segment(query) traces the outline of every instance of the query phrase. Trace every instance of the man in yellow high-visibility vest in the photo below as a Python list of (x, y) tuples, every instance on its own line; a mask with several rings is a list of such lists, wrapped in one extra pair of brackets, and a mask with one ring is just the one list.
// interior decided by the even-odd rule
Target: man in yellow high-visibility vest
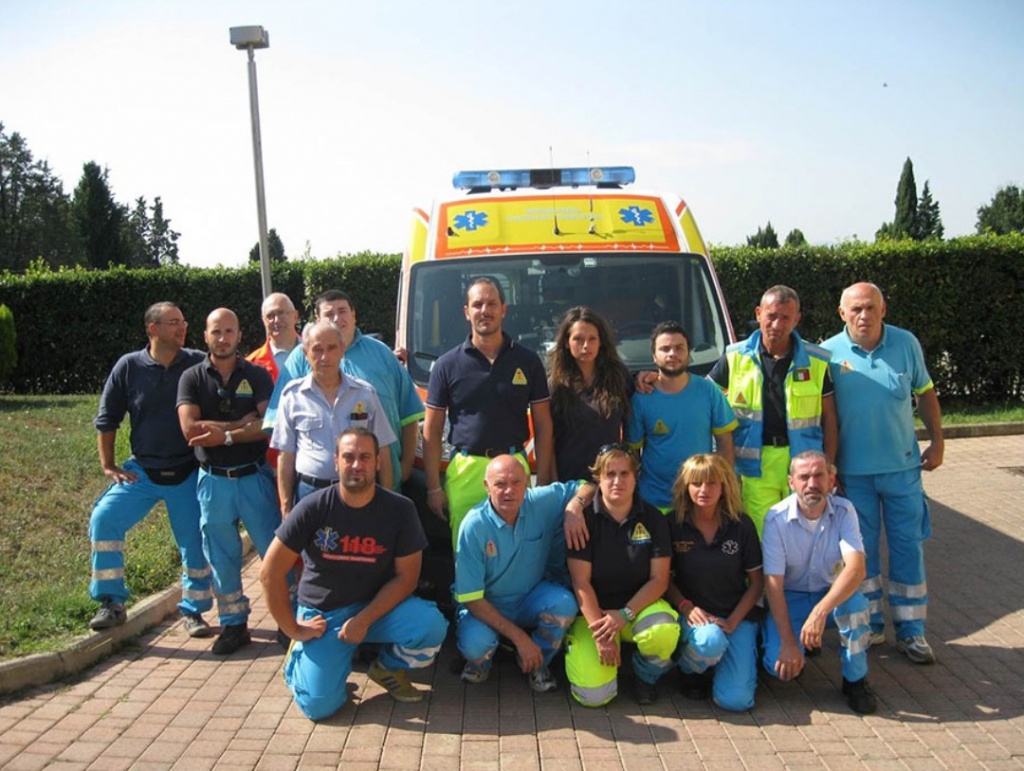
[(807, 450), (823, 451), (830, 463), (834, 463), (837, 440), (837, 419), (829, 370), (830, 353), (822, 348), (805, 342), (795, 330), (801, 317), (799, 296), (788, 286), (778, 285), (766, 290), (755, 313), (760, 328), (746, 340), (729, 346), (709, 375), (725, 392), (739, 422), (733, 435), (736, 469), (741, 478), (745, 512), (754, 520), (760, 536), (767, 509), (789, 495), (788, 470), (791, 457)]

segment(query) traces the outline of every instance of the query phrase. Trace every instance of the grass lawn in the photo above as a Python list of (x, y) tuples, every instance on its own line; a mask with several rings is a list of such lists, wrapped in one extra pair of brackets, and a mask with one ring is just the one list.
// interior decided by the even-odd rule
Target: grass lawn
[[(95, 429), (91, 423), (98, 405), (98, 396), (0, 396), (0, 510), (3, 514), (0, 532), (0, 660), (57, 649), (73, 637), (88, 631), (87, 623), (98, 606), (89, 599), (90, 554), (88, 524), (92, 503), (108, 485), (99, 468)], [(162, 505), (128, 534), (126, 546), (126, 580), (136, 600), (180, 581), (180, 559)], [(118, 459), (128, 456), (127, 425), (119, 432)]]
[[(87, 622), (97, 607), (87, 595), (90, 567), (88, 524), (92, 503), (108, 485), (99, 468), (95, 430), (91, 422), (98, 404), (98, 396), (30, 396), (0, 395), (0, 513), (0, 660), (61, 648), (68, 640), (87, 631)], [(128, 534), (125, 551), (127, 584), (136, 599), (159, 591), (180, 581), (179, 557), (162, 504)], [(964, 406), (943, 403), (945, 424), (1024, 421), (1024, 405)], [(119, 431), (117, 458), (122, 461), (128, 456), (127, 425)]]

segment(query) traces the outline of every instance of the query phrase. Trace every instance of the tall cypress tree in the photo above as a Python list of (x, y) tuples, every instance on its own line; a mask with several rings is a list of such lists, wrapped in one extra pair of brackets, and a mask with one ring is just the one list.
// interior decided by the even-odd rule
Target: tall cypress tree
[(917, 216), (915, 238), (921, 240), (934, 239), (941, 240), (944, 233), (944, 228), (942, 224), (939, 203), (932, 197), (928, 181), (926, 179), (917, 208)]
[(895, 202), (896, 212), (892, 228), (892, 236), (897, 239), (910, 237), (915, 239), (916, 235), (915, 229), (917, 218), (917, 206), (918, 200), (912, 162), (909, 157), (905, 161), (898, 185)]

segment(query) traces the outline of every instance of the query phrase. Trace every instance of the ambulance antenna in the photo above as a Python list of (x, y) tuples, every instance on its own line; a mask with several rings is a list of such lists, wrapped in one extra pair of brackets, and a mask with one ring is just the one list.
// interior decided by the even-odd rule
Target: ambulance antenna
[[(557, 213), (557, 200), (553, 189), (552, 192), (552, 199), (553, 221), (554, 227), (553, 234), (557, 236), (563, 235), (558, 226)], [(549, 145), (549, 166), (551, 173), (551, 177), (552, 187), (554, 187), (554, 179), (555, 169), (553, 159), (553, 147)]]
[[(593, 235), (597, 235), (596, 220), (594, 216), (594, 208), (593, 197), (592, 194), (589, 198), (589, 221), (588, 234)], [(592, 177), (592, 172), (590, 160), (589, 148), (586, 152), (587, 161), (587, 165)]]

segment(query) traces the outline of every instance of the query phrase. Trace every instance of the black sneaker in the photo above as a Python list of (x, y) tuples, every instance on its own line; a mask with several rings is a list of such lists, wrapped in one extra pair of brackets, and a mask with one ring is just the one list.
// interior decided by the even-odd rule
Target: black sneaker
[(636, 676), (634, 683), (634, 693), (637, 704), (644, 706), (656, 703), (658, 696), (656, 684), (647, 683)]
[(246, 624), (237, 624), (235, 625), (228, 625), (223, 628), (222, 632), (212, 646), (212, 652), (217, 655), (228, 655), (238, 650), (251, 642), (251, 638), (250, 633)]
[(127, 615), (125, 607), (123, 603), (117, 602), (108, 597), (104, 597), (102, 601), (102, 606), (89, 622), (89, 627), (94, 630), (98, 631), (112, 628), (123, 625), (126, 621)]
[(877, 709), (877, 700), (865, 677), (853, 682), (843, 679), (842, 692), (847, 698), (848, 705), (855, 712), (859, 714), (874, 714)]
[(682, 673), (679, 686), (680, 693), (686, 698), (693, 700), (705, 700), (709, 698), (711, 694), (712, 684), (707, 672), (700, 674), (692, 674)]
[(182, 612), (181, 616), (186, 633), (193, 638), (207, 638), (213, 635), (213, 631), (200, 614), (194, 614)]

